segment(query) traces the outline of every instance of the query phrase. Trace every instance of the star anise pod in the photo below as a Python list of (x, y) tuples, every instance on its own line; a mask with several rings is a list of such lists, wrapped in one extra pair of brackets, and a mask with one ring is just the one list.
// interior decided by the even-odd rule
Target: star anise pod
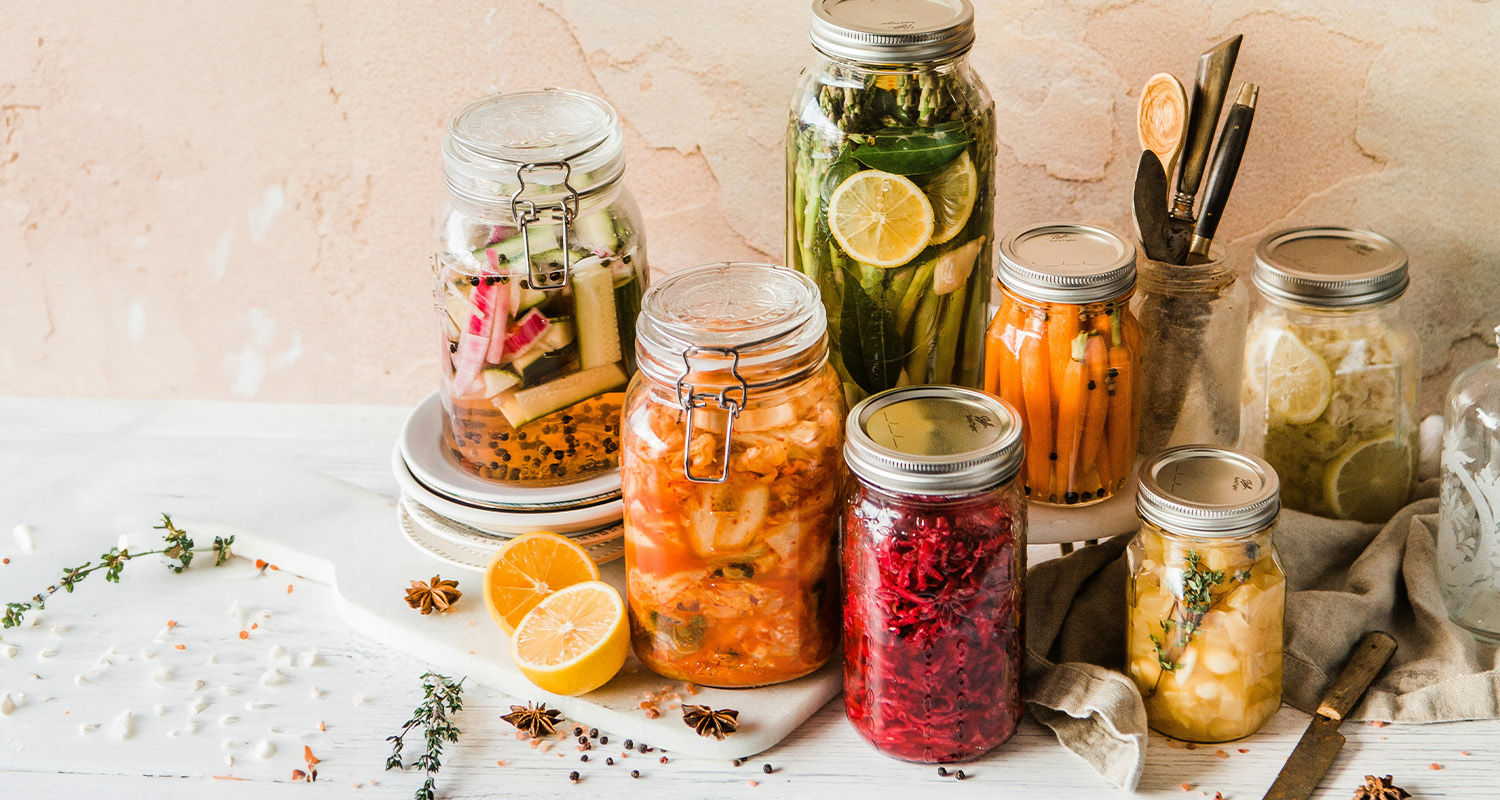
[(726, 736), (736, 731), (738, 726), (738, 711), (731, 709), (714, 710), (707, 706), (699, 705), (682, 705), (683, 723), (693, 728), (701, 736), (711, 736), (722, 741)]
[(436, 574), (430, 582), (412, 581), (405, 598), (411, 608), (420, 610), (423, 615), (430, 614), (433, 610), (447, 611), (458, 601), (462, 594), (457, 588), (458, 583), (454, 580), (443, 580)]
[(1402, 788), (1394, 786), (1392, 776), (1388, 775), (1381, 778), (1371, 775), (1367, 775), (1363, 786), (1356, 789), (1353, 800), (1405, 800), (1412, 796)]
[(555, 709), (549, 709), (543, 704), (534, 706), (529, 702), (526, 706), (512, 705), (510, 714), (502, 715), (502, 719), (534, 738), (538, 738), (555, 733), (557, 724), (561, 721), (561, 712)]

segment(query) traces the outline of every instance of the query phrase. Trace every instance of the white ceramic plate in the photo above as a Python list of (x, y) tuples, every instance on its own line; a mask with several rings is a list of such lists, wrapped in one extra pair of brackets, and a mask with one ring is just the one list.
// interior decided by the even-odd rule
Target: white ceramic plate
[[(409, 496), (404, 495), (397, 505), (402, 532), (408, 542), (431, 555), (449, 563), (472, 569), (483, 570), (504, 538), (490, 535), (468, 526), (446, 519), (423, 507)], [(569, 537), (585, 548), (592, 560), (601, 565), (622, 557), (624, 553), (623, 528), (619, 524), (578, 537)]]

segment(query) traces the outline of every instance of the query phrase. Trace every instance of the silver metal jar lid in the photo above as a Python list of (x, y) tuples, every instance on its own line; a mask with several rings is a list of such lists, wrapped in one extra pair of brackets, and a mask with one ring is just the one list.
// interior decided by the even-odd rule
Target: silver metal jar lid
[(972, 47), (975, 37), (973, 25), (974, 11), (969, 0), (814, 0), (809, 37), (815, 48), (827, 55), (851, 61), (887, 64), (906, 64), (939, 60), (964, 53)]
[(1278, 232), (1262, 240), (1256, 247), (1252, 279), (1261, 292), (1272, 298), (1325, 308), (1347, 308), (1376, 304), (1394, 299), (1403, 294), (1409, 283), (1407, 252), (1400, 246), (1385, 236), (1363, 230), (1335, 227), (1305, 227)]
[(1101, 227), (1074, 223), (1049, 223), (1016, 231), (1003, 238), (1000, 244), (1000, 262), (999, 279), (1005, 287), (1026, 298), (1048, 302), (1079, 303), (1101, 302), (1120, 296), (1133, 288), (1136, 281), (1136, 251), (1134, 245), (1123, 236)]
[(1233, 537), (1262, 530), (1274, 522), (1280, 510), (1279, 479), (1274, 469), (1263, 459), (1234, 450), (1200, 445), (1188, 445), (1170, 449), (1142, 465), (1137, 496), (1137, 511), (1143, 519), (1170, 532), (1179, 532), (1206, 537)]
[(846, 424), (845, 461), (856, 476), (882, 489), (918, 494), (947, 495), (986, 490), (1012, 479), (1019, 471), (1024, 455), (1020, 425), (1016, 412), (1005, 403), (985, 393), (960, 387), (923, 385), (896, 388), (873, 395), (852, 408)]

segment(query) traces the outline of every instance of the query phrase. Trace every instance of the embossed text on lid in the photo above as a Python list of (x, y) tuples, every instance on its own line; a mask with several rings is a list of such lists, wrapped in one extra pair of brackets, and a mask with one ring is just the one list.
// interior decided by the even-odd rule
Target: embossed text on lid
[(1024, 453), (1019, 419), (1014, 411), (1002, 401), (979, 391), (951, 386), (910, 386), (884, 391), (861, 402), (851, 411), (846, 424), (845, 459), (852, 471), (866, 481), (888, 490), (939, 495), (981, 490), (1011, 480), (1019, 470)]
[(1102, 227), (1072, 223), (1051, 223), (1029, 227), (1009, 234), (1001, 240), (999, 280), (1010, 290), (1024, 297), (1038, 301), (1076, 303), (1099, 302), (1117, 297), (1133, 288), (1136, 278), (1134, 245), (1122, 236)]
[(1263, 529), (1274, 521), (1280, 509), (1278, 475), (1263, 459), (1231, 449), (1197, 445), (1189, 445), (1170, 449), (1142, 465), (1137, 496), (1137, 509), (1142, 518), (1169, 531), (1205, 536), (1237, 536)]

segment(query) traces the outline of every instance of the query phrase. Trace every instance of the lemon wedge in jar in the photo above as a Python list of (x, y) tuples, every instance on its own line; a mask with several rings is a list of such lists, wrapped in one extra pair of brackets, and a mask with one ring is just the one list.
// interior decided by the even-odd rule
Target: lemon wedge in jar
[(1406, 504), (1410, 493), (1413, 465), (1412, 453), (1408, 445), (1392, 436), (1361, 442), (1348, 449), (1329, 469), (1325, 482), (1325, 490), (1328, 503), (1338, 517), (1370, 523), (1383, 523)]
[(1332, 393), (1332, 374), (1322, 358), (1290, 333), (1282, 332), (1271, 345), (1269, 357), (1266, 362), (1266, 391), (1269, 408), (1274, 418), (1278, 417), (1291, 424), (1305, 424), (1316, 420), (1327, 409)]
[(896, 267), (910, 262), (931, 242), (934, 230), (934, 210), (926, 195), (909, 178), (878, 170), (865, 170), (853, 174), (836, 188), (829, 200), (828, 217), (832, 234), (841, 248), (854, 260), (879, 267)]
[(603, 686), (621, 670), (629, 649), (629, 629), (626, 623), (625, 606), (618, 592), (609, 584), (595, 580), (573, 585), (549, 595), (523, 617), (512, 638), (512, 657), (520, 671), (533, 683), (544, 690), (561, 695), (579, 695)]
[(582, 547), (567, 538), (548, 532), (532, 532), (503, 543), (486, 568), (484, 576), (483, 597), (487, 608), (496, 622), (507, 635), (512, 634), (524, 616), (552, 593), (569, 586), (587, 581), (597, 581), (600, 576), (597, 566)]
[(932, 207), (934, 216), (934, 231), (929, 243), (938, 244), (950, 241), (961, 232), (971, 216), (977, 199), (978, 189), (977, 171), (969, 155), (966, 151), (922, 186)]

